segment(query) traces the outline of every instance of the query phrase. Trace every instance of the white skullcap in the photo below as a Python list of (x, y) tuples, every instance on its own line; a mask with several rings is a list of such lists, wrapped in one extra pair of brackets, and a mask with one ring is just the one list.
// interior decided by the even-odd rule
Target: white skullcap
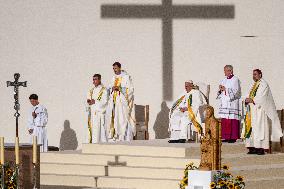
[(193, 84), (193, 81), (192, 80), (188, 80), (185, 82)]

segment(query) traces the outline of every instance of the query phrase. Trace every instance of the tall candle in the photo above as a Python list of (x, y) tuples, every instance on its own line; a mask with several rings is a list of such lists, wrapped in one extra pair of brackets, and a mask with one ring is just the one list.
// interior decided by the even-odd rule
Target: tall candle
[(19, 137), (16, 137), (15, 140), (15, 161), (16, 165), (19, 165)]
[(4, 137), (0, 137), (0, 145), (1, 145), (0, 149), (0, 153), (1, 161), (0, 160), (1, 164), (2, 165), (3, 165), (5, 160), (4, 159)]
[(33, 163), (36, 164), (37, 162), (37, 136), (33, 136)]

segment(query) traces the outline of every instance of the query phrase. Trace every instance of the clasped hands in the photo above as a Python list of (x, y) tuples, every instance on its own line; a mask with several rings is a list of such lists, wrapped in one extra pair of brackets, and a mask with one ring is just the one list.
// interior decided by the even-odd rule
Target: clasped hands
[(120, 87), (118, 86), (113, 86), (112, 89), (112, 91), (119, 91), (120, 89)]
[(182, 112), (184, 112), (188, 110), (188, 108), (186, 107), (181, 107), (178, 109)]
[(32, 112), (32, 117), (35, 119), (37, 116), (38, 115), (34, 112)]
[(250, 98), (246, 98), (245, 101), (246, 104), (253, 103), (255, 102)]
[(221, 85), (219, 85), (219, 89), (221, 92), (226, 90), (225, 86)]
[(87, 103), (90, 105), (91, 105), (95, 104), (95, 100), (93, 99), (87, 99)]

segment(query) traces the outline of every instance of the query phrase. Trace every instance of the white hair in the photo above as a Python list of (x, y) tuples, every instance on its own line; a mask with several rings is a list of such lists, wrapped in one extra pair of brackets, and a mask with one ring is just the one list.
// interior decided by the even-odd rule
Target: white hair
[(231, 65), (225, 65), (226, 66), (223, 68), (227, 68), (232, 71), (233, 71), (233, 66)]

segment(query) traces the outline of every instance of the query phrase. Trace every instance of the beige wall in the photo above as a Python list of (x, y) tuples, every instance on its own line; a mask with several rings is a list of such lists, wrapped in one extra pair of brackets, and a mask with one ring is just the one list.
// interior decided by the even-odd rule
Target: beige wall
[[(50, 144), (58, 147), (64, 121), (69, 119), (71, 128), (75, 130), (80, 144), (83, 140), (86, 124), (86, 116), (84, 110), (84, 104), (86, 92), (91, 85), (91, 76), (95, 73), (102, 73), (104, 83), (110, 80), (112, 73), (112, 63), (117, 60), (123, 63), (123, 67), (132, 75), (135, 88), (136, 104), (149, 104), (151, 112), (150, 120), (151, 132), (151, 138), (156, 137), (153, 128), (157, 114), (161, 111), (162, 95), (162, 84), (161, 71), (162, 66), (161, 23), (160, 19), (101, 19), (100, 14), (100, 5), (105, 4), (129, 3), (160, 4), (157, 0), (108, 0), (103, 1), (85, 0), (28, 0), (24, 1), (0, 0), (0, 111), (0, 135), (5, 136), (8, 141), (13, 141), (15, 131), (14, 126), (12, 88), (7, 88), (5, 82), (13, 79), (14, 72), (20, 72), (22, 81), (28, 80), (28, 87), (20, 89), (21, 114), (20, 121), (20, 136), (22, 141), (29, 141), (25, 130), (26, 126), (27, 112), (29, 106), (28, 97), (30, 93), (38, 93), (41, 101), (48, 109), (49, 115), (48, 134)], [(211, 85), (211, 103), (215, 106), (215, 95), (219, 81), (223, 78), (223, 65), (228, 64), (234, 65), (236, 75), (241, 79), (243, 91), (247, 91), (251, 80), (251, 72), (253, 68), (259, 68), (263, 70), (265, 79), (269, 82), (278, 108), (283, 108), (284, 104), (283, 100), (284, 88), (280, 83), (284, 70), (284, 25), (282, 21), (284, 17), (284, 1), (278, 0), (249, 0), (245, 1), (233, 0), (203, 0), (203, 4), (219, 4), (223, 3), (235, 5), (235, 18), (231, 20), (174, 19), (173, 24), (173, 56), (174, 96), (178, 95), (183, 89), (183, 82), (188, 79), (205, 82)], [(173, 4), (199, 4), (198, 0), (175, 0)], [(242, 38), (243, 35), (256, 35), (256, 38)], [(162, 114), (160, 119), (167, 116)]]

